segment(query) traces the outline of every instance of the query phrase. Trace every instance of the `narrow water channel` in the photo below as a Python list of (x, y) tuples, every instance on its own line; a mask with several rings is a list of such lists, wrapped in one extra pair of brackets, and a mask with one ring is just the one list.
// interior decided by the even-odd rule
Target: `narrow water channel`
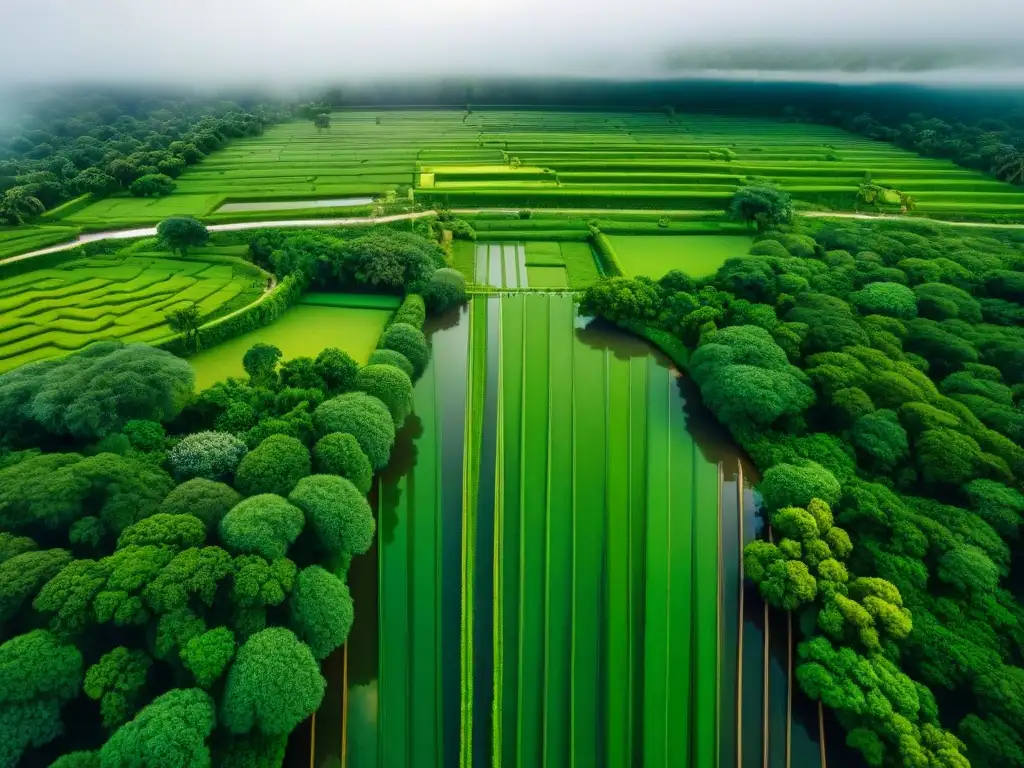
[[(349, 576), (357, 617), (347, 646), (324, 663), (328, 694), (309, 731), (315, 768), (375, 768), (519, 765), (554, 766), (682, 765), (703, 768), (824, 768), (817, 707), (794, 691), (791, 664), (797, 639), (785, 613), (770, 613), (742, 573), (742, 546), (764, 531), (754, 491), (755, 471), (700, 402), (696, 390), (663, 356), (637, 337), (575, 315), (568, 296), (489, 296), (431, 325), (432, 361), (415, 390), (415, 413), (400, 432), (392, 463), (380, 477), (370, 499), (378, 513), (378, 543), (354, 563)], [(826, 744), (829, 754), (843, 755), (841, 737)]]

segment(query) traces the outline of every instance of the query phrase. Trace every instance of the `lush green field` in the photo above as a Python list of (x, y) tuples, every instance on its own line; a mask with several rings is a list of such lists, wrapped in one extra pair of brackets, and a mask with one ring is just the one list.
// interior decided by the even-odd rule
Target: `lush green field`
[[(472, 270), (468, 276), (471, 282), (500, 289), (563, 288), (584, 289), (600, 277), (591, 246), (585, 242), (557, 242), (531, 241), (525, 243), (491, 242), (475, 244)], [(468, 268), (466, 251), (456, 254), (455, 264), (464, 270)]]
[(277, 321), (234, 338), (210, 349), (201, 351), (190, 359), (196, 374), (196, 388), (201, 389), (232, 376), (245, 376), (241, 357), (254, 344), (260, 342), (274, 345), (281, 349), (285, 360), (301, 356), (314, 357), (326, 347), (336, 347), (347, 352), (360, 364), (366, 364), (393, 311), (389, 308), (365, 308), (363, 296), (354, 297), (354, 306), (347, 305), (346, 300), (326, 299), (312, 294), (290, 309)]
[[(688, 428), (674, 373), (646, 345), (616, 332), (579, 331), (572, 297), (523, 293), (473, 300), (472, 310), (433, 336), (434, 359), (416, 388), (414, 419), (398, 440), (412, 461), (383, 477), (378, 499), (379, 607), (376, 717), (350, 709), (374, 706), (365, 695), (366, 671), (355, 672), (361, 683), (350, 688), (348, 743), (369, 745), (346, 753), (347, 766), (495, 766), (681, 765), (715, 766), (718, 746), (720, 468), (701, 452)], [(735, 709), (732, 691), (721, 692)]]
[(74, 240), (80, 233), (79, 229), (63, 226), (44, 226), (26, 225), (18, 227), (0, 227), (0, 259), (19, 254)]
[(754, 238), (734, 235), (667, 236), (651, 235), (647, 236), (611, 235), (609, 238), (623, 267), (629, 276), (645, 275), (657, 279), (674, 269), (679, 269), (694, 277), (712, 275), (728, 257), (746, 255)]
[(224, 254), (222, 249), (208, 249), (183, 260), (156, 253), (125, 253), (68, 261), (51, 268), (28, 271), (0, 281), (0, 372), (26, 363), (80, 349), (91, 342), (104, 339), (151, 342), (173, 335), (164, 316), (173, 310), (197, 304), (203, 319), (210, 320), (250, 304), (262, 295), (268, 276), (253, 265)]
[(239, 213), (216, 212), (226, 203), (310, 200), (310, 208), (256, 212), (267, 219), (308, 215), (344, 215), (360, 210), (320, 206), (315, 201), (360, 197), (379, 197), (400, 187), (416, 187), (416, 200), (426, 205), (447, 204), (453, 207), (580, 208), (698, 210), (723, 209), (736, 188), (750, 179), (770, 179), (789, 191), (797, 201), (843, 210), (856, 208), (858, 185), (867, 180), (911, 194), (920, 212), (936, 214), (1024, 213), (1024, 190), (963, 169), (947, 161), (923, 158), (898, 148), (825, 126), (712, 115), (678, 115), (672, 119), (654, 112), (621, 113), (487, 110), (468, 115), (456, 110), (380, 111), (352, 110), (333, 114), (331, 129), (319, 133), (309, 121), (271, 126), (262, 136), (237, 140), (181, 174), (175, 193), (163, 199), (112, 197), (69, 212), (62, 222), (91, 229), (153, 223), (171, 214), (189, 214), (217, 221)]

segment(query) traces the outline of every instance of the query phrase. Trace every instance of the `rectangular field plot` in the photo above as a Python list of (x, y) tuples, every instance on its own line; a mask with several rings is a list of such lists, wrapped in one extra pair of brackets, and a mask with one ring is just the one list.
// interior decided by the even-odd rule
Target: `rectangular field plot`
[(729, 257), (746, 255), (754, 241), (752, 237), (736, 235), (650, 236), (610, 235), (609, 239), (625, 271), (632, 276), (643, 275), (658, 279), (676, 268), (696, 278), (713, 274)]
[(564, 266), (527, 266), (527, 273), (530, 287), (535, 288), (569, 288), (568, 275)]
[(390, 309), (372, 309), (302, 303), (290, 309), (280, 318), (270, 325), (256, 329), (210, 349), (201, 351), (190, 359), (196, 374), (196, 389), (200, 390), (229, 377), (245, 376), (242, 361), (245, 352), (254, 344), (260, 342), (276, 346), (282, 351), (284, 361), (301, 356), (315, 357), (325, 348), (336, 347), (348, 353), (360, 364), (366, 364), (392, 314)]
[(526, 267), (526, 249), (522, 244), (508, 243), (477, 243), (475, 253), (475, 283), (496, 288), (509, 289), (520, 289), (530, 287)]
[(79, 350), (91, 342), (108, 339), (152, 342), (173, 335), (165, 316), (176, 309), (197, 305), (204, 322), (255, 302), (265, 288), (265, 276), (257, 267), (211, 253), (208, 260), (198, 256), (186, 260), (167, 258), (156, 253), (74, 260), (56, 267), (25, 272), (0, 282), (0, 373), (26, 363)]

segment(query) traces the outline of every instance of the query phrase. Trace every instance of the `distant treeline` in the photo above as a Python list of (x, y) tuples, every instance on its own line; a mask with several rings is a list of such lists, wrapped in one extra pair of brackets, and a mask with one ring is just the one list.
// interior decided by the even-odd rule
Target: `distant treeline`
[(141, 95), (136, 92), (84, 89), (50, 89), (15, 101), (13, 114), (0, 126), (0, 223), (17, 224), (51, 209), (76, 196), (87, 194), (101, 196), (127, 188), (143, 176), (161, 175), (173, 178), (233, 137), (259, 135), (265, 126), (291, 114), (285, 107), (167, 93)]

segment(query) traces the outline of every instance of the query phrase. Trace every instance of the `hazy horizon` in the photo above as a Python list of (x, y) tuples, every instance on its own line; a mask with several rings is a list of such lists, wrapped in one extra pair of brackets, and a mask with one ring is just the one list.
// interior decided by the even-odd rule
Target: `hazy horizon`
[(1024, 83), (1024, 9), (996, 0), (937, 3), (864, 0), (855, 6), (826, 7), (814, 0), (785, 0), (770, 7), (752, 0), (671, 6), (662, 0), (591, 0), (519, 0), (508, 14), (472, 0), (436, 0), (432, 4), (395, 0), (383, 11), (371, 6), (356, 7), (317, 0), (283, 2), (226, 0), (178, 0), (173, 5), (104, 0), (83, 4), (65, 0), (39, 0), (6, 11), (4, 47), (0, 47), (0, 83), (8, 85), (97, 81), (132, 84), (149, 82), (198, 86), (288, 87), (385, 78), (455, 76), (588, 77), (621, 80), (696, 75), (851, 82)]

